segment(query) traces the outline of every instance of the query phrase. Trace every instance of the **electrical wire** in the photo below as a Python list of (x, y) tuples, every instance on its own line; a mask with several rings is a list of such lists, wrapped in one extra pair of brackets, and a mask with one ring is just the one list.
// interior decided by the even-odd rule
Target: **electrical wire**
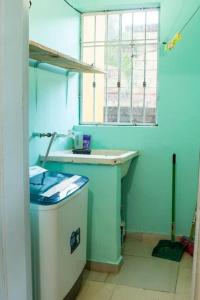
[(188, 20), (184, 25), (179, 32), (182, 33), (192, 20), (198, 12), (200, 9), (200, 5), (194, 12)]
[(67, 4), (77, 12), (81, 14), (84, 12), (82, 12), (76, 8), (70, 3), (68, 2), (70, 1), (64, 0)]

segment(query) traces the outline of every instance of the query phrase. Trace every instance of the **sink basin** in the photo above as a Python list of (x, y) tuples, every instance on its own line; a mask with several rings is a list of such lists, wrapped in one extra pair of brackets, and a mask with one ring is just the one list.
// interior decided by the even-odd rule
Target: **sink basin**
[[(52, 152), (49, 155), (47, 161), (50, 161), (66, 163), (84, 164), (107, 165), (118, 165), (120, 168), (121, 174), (121, 178), (123, 178), (127, 173), (129, 169), (131, 162), (133, 158), (139, 155), (139, 151), (118, 150), (96, 149), (91, 151), (91, 154), (73, 154), (72, 150), (67, 150)], [(44, 156), (40, 157), (41, 161), (45, 160), (44, 159)]]
[[(47, 160), (49, 161), (68, 162), (75, 163), (92, 164), (96, 164), (113, 165), (122, 164), (126, 162), (139, 155), (138, 151), (118, 150), (96, 149), (98, 150), (93, 150), (92, 149), (91, 154), (74, 154), (73, 155), (72, 150), (68, 150), (52, 152), (49, 155)], [(41, 156), (41, 160), (43, 160), (45, 156)]]

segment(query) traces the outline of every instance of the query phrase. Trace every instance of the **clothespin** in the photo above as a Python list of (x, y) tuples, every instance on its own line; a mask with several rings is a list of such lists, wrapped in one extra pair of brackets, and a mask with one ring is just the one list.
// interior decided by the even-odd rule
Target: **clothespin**
[(166, 43), (165, 44), (165, 50), (168, 51), (169, 51), (175, 48), (177, 43), (183, 39), (181, 38), (183, 38), (181, 33), (179, 32), (177, 32), (171, 40), (170, 40)]

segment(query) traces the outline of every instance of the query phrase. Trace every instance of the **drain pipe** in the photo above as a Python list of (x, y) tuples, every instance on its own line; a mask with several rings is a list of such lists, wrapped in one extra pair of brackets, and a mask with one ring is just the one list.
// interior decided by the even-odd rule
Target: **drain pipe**
[(50, 150), (51, 150), (51, 147), (55, 138), (57, 134), (58, 133), (55, 132), (51, 133), (42, 133), (41, 132), (40, 137), (51, 137), (46, 153), (43, 161), (41, 165), (43, 168), (48, 158)]

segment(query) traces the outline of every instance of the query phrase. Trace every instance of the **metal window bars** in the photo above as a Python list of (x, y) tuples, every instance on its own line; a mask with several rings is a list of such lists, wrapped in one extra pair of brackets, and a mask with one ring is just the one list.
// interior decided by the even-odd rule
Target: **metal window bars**
[[(150, 88), (147, 78), (147, 52), (157, 52), (158, 46), (158, 37), (153, 39), (147, 37), (147, 13), (151, 11), (158, 11), (158, 9), (143, 9), (142, 11), (145, 17), (144, 28), (144, 38), (135, 40), (134, 35), (135, 24), (134, 19), (136, 10), (130, 11), (127, 13), (131, 13), (132, 17), (131, 34), (131, 39), (125, 41), (122, 37), (122, 18), (126, 12), (106, 12), (101, 14), (105, 15), (105, 39), (97, 41), (96, 30), (96, 19), (99, 13), (83, 14), (83, 19), (88, 16), (94, 16), (94, 32), (93, 41), (86, 42), (83, 36), (82, 45), (82, 49), (90, 48), (92, 47), (94, 52), (93, 54), (94, 60), (93, 64), (96, 65), (96, 52), (99, 47), (104, 47), (104, 57), (106, 74), (100, 76), (104, 76), (104, 117), (101, 123), (104, 124), (136, 125), (138, 124), (147, 125), (156, 123), (155, 116), (155, 110), (154, 113), (154, 119), (152, 122), (146, 118), (147, 104), (147, 88)], [(118, 48), (118, 60), (117, 69), (118, 77), (116, 81), (117, 95), (117, 105), (110, 106), (114, 109), (116, 116), (116, 120), (111, 118), (110, 114), (108, 97), (109, 93), (108, 79), (109, 73), (109, 69), (108, 54), (112, 47)], [(131, 72), (130, 73), (130, 97), (129, 105), (127, 105), (127, 111), (129, 111), (129, 116), (125, 121), (121, 119), (122, 97), (122, 90), (123, 86), (122, 77), (122, 53), (123, 49), (129, 49), (131, 54), (130, 55), (131, 60), (130, 65)], [(136, 92), (135, 92), (137, 84), (136, 71), (134, 68), (134, 62), (137, 61), (137, 48), (142, 46), (144, 50), (143, 57), (143, 79), (139, 88), (141, 91), (143, 88), (143, 95), (138, 95), (143, 97), (142, 103), (138, 104), (135, 98)], [(118, 15), (119, 22), (118, 27), (119, 25), (118, 39), (109, 41), (108, 30), (110, 31), (109, 24), (109, 17), (114, 14)], [(92, 120), (84, 120), (82, 116), (81, 123), (90, 123), (97, 124), (96, 111), (96, 89), (97, 85), (96, 80), (96, 75), (94, 75), (92, 84), (93, 88), (93, 116)], [(156, 81), (156, 87), (154, 87), (155, 97), (155, 101), (154, 105), (156, 109), (157, 85), (157, 60), (155, 63), (156, 78), (153, 79)], [(147, 51), (147, 47), (154, 44), (155, 50)], [(84, 105), (84, 99), (82, 99), (82, 109)], [(139, 112), (139, 116), (137, 116), (137, 109)], [(157, 25), (157, 36), (158, 34), (158, 24)]]

